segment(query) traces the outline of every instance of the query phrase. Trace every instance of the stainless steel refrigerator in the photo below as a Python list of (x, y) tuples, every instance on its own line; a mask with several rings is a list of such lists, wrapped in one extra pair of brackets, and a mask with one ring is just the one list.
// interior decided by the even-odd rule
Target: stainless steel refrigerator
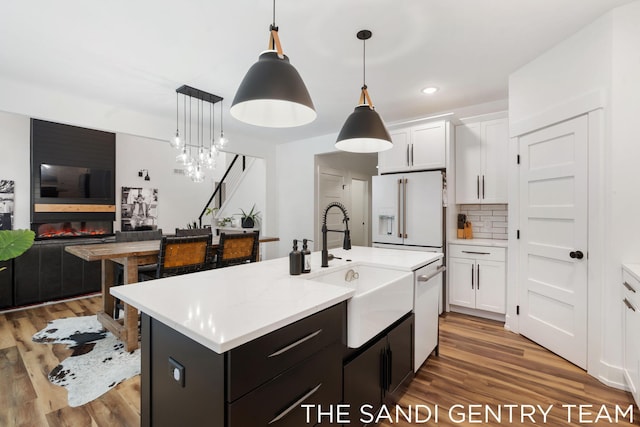
[(444, 239), (443, 210), (443, 172), (439, 171), (418, 172), (380, 175), (373, 177), (372, 198), (372, 241), (374, 247), (382, 247), (439, 252), (443, 252)]

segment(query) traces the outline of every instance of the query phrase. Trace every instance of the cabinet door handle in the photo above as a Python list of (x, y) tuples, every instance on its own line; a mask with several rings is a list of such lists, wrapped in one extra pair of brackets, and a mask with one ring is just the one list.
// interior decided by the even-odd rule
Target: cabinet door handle
[(410, 153), (409, 155), (410, 148), (410, 144), (408, 144), (407, 147), (406, 158), (407, 162), (407, 166), (410, 166)]
[(480, 196), (480, 186), (479, 175), (477, 175), (477, 197), (479, 200)]
[(392, 382), (392, 373), (393, 365), (392, 361), (393, 359), (393, 355), (390, 347), (387, 347), (387, 365), (388, 363), (387, 372), (387, 388), (384, 390), (388, 390), (391, 386)]
[(402, 232), (401, 223), (402, 225), (401, 216), (401, 195), (402, 179), (398, 179), (397, 203), (398, 209), (398, 219), (397, 223), (398, 231), (398, 238), (402, 238)]
[(474, 267), (472, 263), (471, 268), (471, 288), (474, 289)]
[(480, 286), (480, 266), (478, 263), (476, 269), (477, 270), (476, 277), (477, 284), (476, 285), (476, 289), (479, 290)]
[(490, 255), (490, 253), (488, 252), (469, 251), (467, 251), (463, 250), (462, 253), (472, 254), (483, 255)]
[(408, 179), (404, 179), (403, 196), (403, 219), (404, 239), (408, 238), (407, 229), (407, 220), (406, 222), (407, 214), (407, 191)]
[(628, 308), (635, 312), (636, 310), (634, 306), (633, 306), (625, 297), (624, 302), (627, 307)]
[(485, 177), (486, 176), (482, 175), (482, 199), (485, 199)]
[(279, 421), (288, 415), (292, 411), (297, 408), (300, 404), (306, 400), (318, 391), (318, 389), (323, 385), (320, 383), (296, 401), (286, 409), (281, 412), (268, 423), (268, 425), (272, 424)]
[(414, 164), (414, 144), (411, 144), (411, 166), (415, 165)]
[(324, 330), (320, 329), (298, 340), (297, 341), (282, 348), (269, 355), (268, 358), (278, 356), (284, 353), (305, 342), (315, 337), (320, 334)]
[(386, 348), (381, 350), (381, 354), (380, 355), (381, 359), (380, 368), (380, 383), (381, 387), (383, 390), (387, 390), (387, 382), (388, 378), (387, 369), (388, 369), (387, 356)]
[(634, 293), (636, 293), (636, 291), (629, 283), (625, 281), (623, 284), (627, 289)]

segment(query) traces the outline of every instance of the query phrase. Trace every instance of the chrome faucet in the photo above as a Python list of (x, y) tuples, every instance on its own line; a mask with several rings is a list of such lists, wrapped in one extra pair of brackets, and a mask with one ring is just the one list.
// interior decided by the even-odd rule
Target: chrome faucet
[[(325, 209), (323, 214), (322, 233), (322, 260), (321, 267), (328, 267), (329, 256), (327, 246), (327, 231), (344, 233), (343, 249), (347, 250), (351, 249), (350, 232), (348, 228), (348, 214), (346, 208), (340, 202), (331, 202)], [(335, 206), (343, 212), (343, 221), (345, 224), (345, 230), (328, 230), (326, 224), (328, 211)]]

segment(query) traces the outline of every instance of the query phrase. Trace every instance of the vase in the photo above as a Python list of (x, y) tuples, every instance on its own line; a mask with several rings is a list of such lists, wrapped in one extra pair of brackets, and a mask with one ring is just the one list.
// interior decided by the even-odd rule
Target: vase
[(246, 217), (242, 219), (242, 224), (241, 222), (242, 228), (253, 228), (255, 224), (253, 219), (250, 217)]

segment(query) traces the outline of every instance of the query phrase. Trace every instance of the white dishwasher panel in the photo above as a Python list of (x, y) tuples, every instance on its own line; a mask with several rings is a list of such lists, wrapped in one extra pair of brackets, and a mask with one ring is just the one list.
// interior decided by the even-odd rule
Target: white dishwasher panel
[(442, 260), (438, 260), (419, 269), (414, 272), (414, 313), (415, 317), (414, 362), (414, 373), (418, 370), (438, 344), (438, 331), (439, 309), (443, 279), (443, 272), (446, 268), (442, 264)]

